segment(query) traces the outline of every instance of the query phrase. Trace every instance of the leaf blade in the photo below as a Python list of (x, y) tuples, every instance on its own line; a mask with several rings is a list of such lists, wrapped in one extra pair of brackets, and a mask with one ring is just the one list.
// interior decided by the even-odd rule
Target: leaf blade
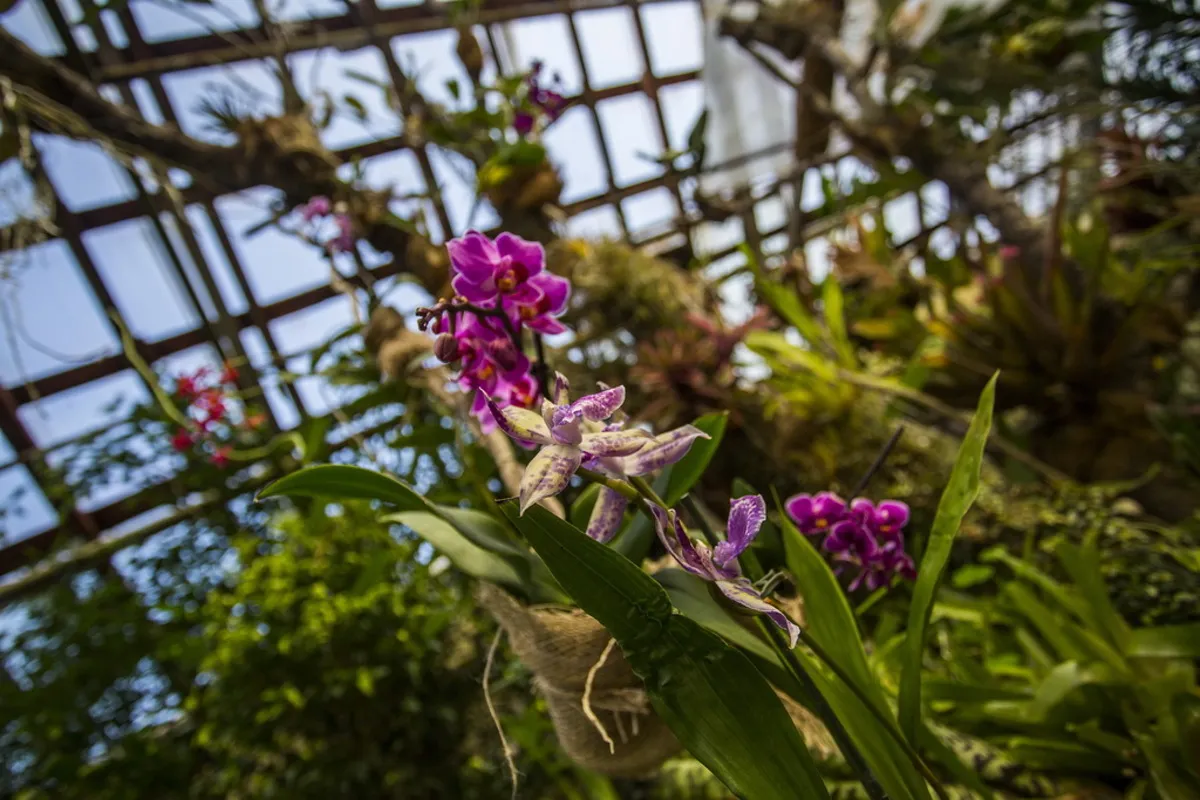
[(933, 525), (920, 566), (909, 612), (904, 665), (901, 676), (899, 699), (899, 720), (901, 729), (910, 742), (916, 744), (920, 720), (921, 666), (925, 637), (937, 589), (950, 554), (951, 546), (963, 519), (978, 494), (984, 452), (991, 426), (998, 372), (991, 378), (981, 394), (976, 412), (957, 455), (949, 480), (940, 500)]

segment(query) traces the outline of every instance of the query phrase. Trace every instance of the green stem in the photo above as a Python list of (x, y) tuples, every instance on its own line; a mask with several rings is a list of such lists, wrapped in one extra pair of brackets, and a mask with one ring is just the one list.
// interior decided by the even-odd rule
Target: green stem
[(933, 788), (938, 797), (944, 800), (949, 800), (949, 796), (941, 783), (921, 757), (895, 726), (894, 722), (861, 690), (850, 676), (806, 630), (800, 629), (800, 640), (845, 684), (899, 745), (925, 779)]
[(575, 473), (594, 483), (600, 484), (617, 492), (631, 500), (641, 500), (641, 495), (633, 486), (620, 480), (586, 468), (580, 467)]
[(811, 701), (813, 710), (826, 726), (848, 765), (858, 777), (868, 796), (874, 800), (889, 800), (889, 797), (869, 767), (845, 728), (795, 655), (783, 633), (772, 623), (760, 616), (757, 621)]
[(651, 486), (644, 478), (637, 476), (627, 476), (630, 484), (636, 489), (639, 494), (647, 500), (657, 505), (665, 510), (669, 510), (669, 507), (665, 501), (660, 498)]

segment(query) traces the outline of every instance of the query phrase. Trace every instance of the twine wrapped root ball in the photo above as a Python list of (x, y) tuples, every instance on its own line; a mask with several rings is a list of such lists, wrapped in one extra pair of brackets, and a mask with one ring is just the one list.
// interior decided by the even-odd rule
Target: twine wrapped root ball
[(477, 599), (504, 629), (518, 658), (534, 673), (535, 683), (546, 700), (559, 742), (565, 754), (579, 765), (605, 775), (623, 778), (641, 778), (653, 774), (665, 761), (683, 749), (671, 731), (653, 711), (641, 680), (637, 677), (607, 631), (596, 620), (577, 609), (543, 606), (525, 606), (496, 586), (483, 583), (476, 592)]
[[(518, 658), (535, 674), (535, 684), (545, 697), (561, 748), (574, 762), (595, 772), (619, 778), (644, 778), (656, 772), (668, 760), (682, 751), (682, 745), (652, 708), (644, 686), (602, 625), (580, 610), (548, 606), (525, 606), (501, 589), (485, 582), (476, 590), (476, 598), (504, 629)], [(810, 751), (821, 761), (837, 761), (840, 757), (831, 736), (819, 720), (789, 697), (779, 696)]]

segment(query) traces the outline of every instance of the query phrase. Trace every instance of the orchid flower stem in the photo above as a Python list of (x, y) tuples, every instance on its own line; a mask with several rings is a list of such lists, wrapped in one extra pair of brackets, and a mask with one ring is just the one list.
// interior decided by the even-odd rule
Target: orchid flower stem
[(849, 494), (850, 499), (860, 495), (866, 488), (874, 476), (882, 466), (898, 442), (904, 430), (903, 425), (898, 426), (874, 460)]
[(543, 398), (551, 398), (550, 389), (550, 372), (548, 363), (546, 359), (544, 344), (541, 335), (535, 332), (532, 337), (534, 345), (537, 362), (536, 373)]
[(665, 510), (669, 510), (669, 506), (657, 494), (647, 481), (643, 477), (637, 476), (627, 476), (630, 483), (637, 492), (644, 498)]
[[(939, 780), (921, 757), (898, 729), (894, 721), (880, 710), (870, 698), (863, 692), (849, 675), (807, 631), (801, 628), (800, 633), (800, 641), (812, 651), (852, 692), (888, 733), (899, 745), (941, 800), (949, 800), (949, 796)], [(773, 631), (773, 627), (767, 626)]]
[(825, 724), (847, 764), (858, 777), (867, 795), (873, 800), (890, 800), (888, 795), (872, 772), (847, 731), (791, 649), (783, 632), (760, 616), (758, 621), (761, 628), (783, 658), (789, 670), (800, 684), (812, 705), (812, 710)]
[(602, 485), (619, 493), (628, 499), (636, 501), (642, 498), (639, 492), (632, 486), (625, 482), (586, 468), (580, 467), (575, 473), (594, 483)]

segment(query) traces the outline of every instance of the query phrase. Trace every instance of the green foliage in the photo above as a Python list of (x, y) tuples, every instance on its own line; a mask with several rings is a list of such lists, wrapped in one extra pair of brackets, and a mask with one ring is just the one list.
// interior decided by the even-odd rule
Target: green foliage
[[(1091, 543), (1078, 546), (1063, 543), (1059, 548), (1059, 561), (1072, 582), (1061, 583), (1043, 571), (998, 549), (987, 560), (1004, 566), (1014, 577), (1003, 582), (998, 598), (980, 602), (948, 597), (939, 604), (941, 621), (935, 623), (944, 638), (936, 677), (926, 676), (925, 685), (941, 687), (928, 701), (940, 718), (962, 729), (986, 732), (1011, 758), (1028, 766), (1123, 786), (1132, 796), (1191, 797), (1200, 792), (1200, 776), (1189, 740), (1190, 711), (1197, 690), (1195, 661), (1200, 631), (1194, 624), (1164, 628), (1131, 628), (1117, 614), (1107, 596), (1099, 567), (1099, 553)], [(959, 682), (959, 690), (947, 692), (946, 678)]]
[(694, 756), (736, 793), (748, 800), (827, 796), (811, 757), (776, 697), (746, 657), (686, 618), (673, 614), (668, 596), (659, 585), (627, 559), (537, 506), (521, 517), (509, 506), (505, 510), (546, 562), (550, 570), (581, 607), (608, 629), (637, 673), (644, 679), (655, 709)]
[[(340, 516), (325, 517), (323, 512), (283, 517), (267, 542), (246, 542), (255, 553), (231, 590), (214, 596), (203, 614), (208, 652), (200, 666), (205, 679), (185, 702), (195, 745), (213, 760), (200, 782), (211, 795), (233, 797), (495, 797), (506, 781), (478, 688), (483, 660), (479, 629), (463, 591), (452, 573), (434, 577), (418, 557), (419, 541), (397, 540), (365, 510), (347, 504)], [(483, 762), (468, 755), (475, 748), (492, 756)]]

